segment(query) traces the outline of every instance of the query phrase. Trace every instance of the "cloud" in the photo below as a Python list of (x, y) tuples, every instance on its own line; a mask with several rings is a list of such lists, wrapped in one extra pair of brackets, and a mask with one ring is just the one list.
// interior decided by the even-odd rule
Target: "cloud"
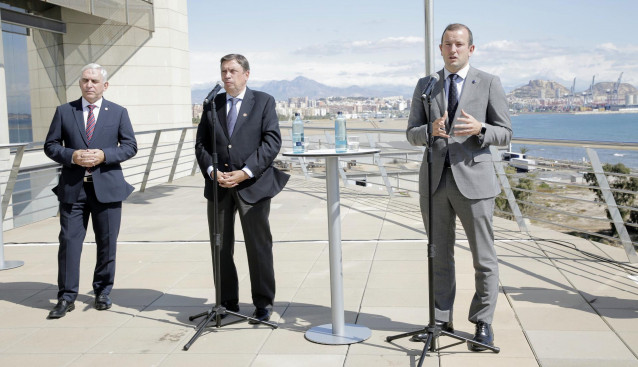
[[(190, 73), (191, 85), (195, 86), (200, 85), (208, 85), (220, 80), (220, 75), (219, 60), (228, 53), (227, 50), (213, 50), (209, 51), (190, 51)], [(243, 55), (249, 60), (252, 70), (254, 61), (257, 66), (266, 63), (285, 63), (284, 58), (279, 52), (269, 52), (257, 51), (255, 52), (247, 52)]]
[(320, 44), (313, 44), (293, 51), (294, 55), (315, 56), (329, 56), (352, 53), (354, 54), (365, 53), (365, 54), (382, 51), (421, 47), (424, 43), (424, 37), (405, 36), (403, 37), (388, 37), (376, 40), (340, 41), (336, 41)]
[[(425, 76), (423, 53), (423, 37), (383, 37), (373, 41), (362, 40), (315, 44), (291, 52), (282, 49), (245, 53), (251, 63), (251, 81), (290, 80), (298, 76), (310, 78), (325, 84), (334, 86), (390, 84), (414, 86), (419, 77)], [(577, 92), (587, 89), (594, 74), (597, 82), (607, 81), (616, 82), (620, 72), (624, 72), (622, 82), (638, 84), (638, 45), (607, 42), (584, 48), (547, 39), (530, 41), (515, 41), (504, 39), (478, 45), (470, 61), (473, 66), (500, 76), (504, 87), (511, 88), (526, 84), (532, 79), (554, 80), (569, 88), (575, 76)], [(191, 80), (192, 84), (219, 80), (218, 60), (224, 53), (213, 51), (191, 53)], [(443, 67), (443, 62), (436, 48), (435, 66), (437, 70)]]
[(574, 76), (576, 80), (576, 90), (585, 90), (589, 85), (594, 74), (597, 81), (616, 81), (620, 72), (624, 72), (623, 82), (635, 83), (638, 75), (638, 45), (617, 45), (613, 43), (603, 43), (590, 48), (585, 48), (568, 45), (556, 45), (553, 40), (526, 42), (515, 42), (507, 40), (492, 41), (478, 48), (470, 60), (473, 65), (500, 76), (504, 85), (511, 87), (522, 85), (533, 79), (555, 80), (570, 88)]
[(404, 63), (395, 62), (391, 65), (386, 63), (367, 61), (355, 61), (345, 63), (339, 60), (332, 61), (320, 60), (298, 61), (293, 65), (276, 63), (260, 65), (260, 73), (253, 72), (250, 77), (256, 80), (291, 80), (298, 76), (303, 76), (331, 86), (343, 87), (353, 85), (365, 86), (382, 84), (395, 85), (406, 85), (413, 86), (424, 73), (424, 62), (410, 60)]

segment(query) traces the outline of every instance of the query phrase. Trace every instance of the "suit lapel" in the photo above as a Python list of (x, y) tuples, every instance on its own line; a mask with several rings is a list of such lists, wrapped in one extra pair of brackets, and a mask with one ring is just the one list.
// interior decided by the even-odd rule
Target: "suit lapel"
[(73, 112), (78, 129), (79, 133), (82, 137), (86, 145), (88, 146), (88, 141), (86, 137), (86, 129), (84, 121), (82, 105), (82, 100), (81, 98), (77, 100), (70, 103), (73, 108)]
[(438, 72), (439, 80), (435, 86), (435, 90), (432, 92), (435, 96), (435, 100), (439, 108), (439, 117), (444, 115), (447, 108), (447, 99), (445, 93), (445, 84), (444, 71), (442, 70)]
[(456, 112), (454, 118), (451, 128), (450, 126), (451, 132), (453, 127), (456, 123), (458, 118), (462, 115), (461, 111), (465, 109), (466, 111), (467, 109), (465, 105), (469, 99), (470, 101), (472, 97), (475, 93), (477, 93), (480, 80), (478, 78), (478, 74), (474, 68), (470, 67), (464, 81)]
[(249, 117), (249, 114), (253, 107), (255, 102), (254, 99), (254, 95), (252, 91), (247, 87), (245, 92), (237, 118), (234, 130), (233, 135), (240, 129), (244, 123), (246, 123)]
[[(230, 140), (229, 137), (227, 124), (226, 103), (226, 93), (220, 93), (215, 99), (215, 104), (217, 116), (217, 120), (224, 133), (228, 140)], [(218, 128), (217, 126), (213, 128)]]
[(453, 124), (455, 123), (458, 116), (461, 116), (461, 110), (466, 109), (465, 105), (472, 97), (477, 92), (479, 84), (478, 74), (474, 68), (470, 67), (467, 74), (463, 84), (463, 88), (459, 100), (455, 118)]

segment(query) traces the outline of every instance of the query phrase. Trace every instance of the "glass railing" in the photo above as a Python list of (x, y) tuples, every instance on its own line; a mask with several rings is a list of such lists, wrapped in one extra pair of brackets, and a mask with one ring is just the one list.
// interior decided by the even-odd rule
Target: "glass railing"
[[(597, 151), (608, 149), (607, 143), (587, 142), (587, 157), (577, 161), (564, 161), (539, 157), (528, 157), (501, 147), (492, 151), (499, 180), (504, 190), (496, 199), (496, 215), (516, 221), (521, 231), (526, 232), (529, 225), (545, 227), (569, 234), (624, 247), (630, 257), (635, 255), (634, 249), (637, 245), (638, 221), (637, 194), (638, 174), (635, 168), (628, 165), (599, 162)], [(50, 190), (57, 182), (60, 167), (43, 154), (41, 144), (13, 144), (0, 146), (0, 188), (2, 195), (2, 210), (4, 230), (56, 216), (58, 208), (57, 199)], [(339, 168), (343, 184), (384, 190), (390, 196), (407, 196), (418, 195), (419, 171), (425, 147), (413, 147), (406, 141), (404, 129), (350, 128), (347, 134), (359, 136), (360, 148), (378, 148), (379, 153), (342, 159)], [(199, 172), (194, 152), (196, 126), (137, 132), (138, 155), (122, 164), (126, 178), (139, 191)], [(308, 178), (323, 178), (325, 171), (324, 160), (280, 155), (274, 163), (281, 169)], [(330, 127), (305, 126), (305, 144), (308, 149), (334, 148), (334, 130)], [(514, 139), (513, 144), (556, 144), (566, 147), (574, 146), (583, 147), (578, 142), (523, 139)], [(282, 152), (292, 150), (291, 127), (281, 123)], [(633, 153), (638, 152), (638, 143), (617, 144), (613, 147)]]
[[(554, 145), (569, 149), (585, 149), (587, 156), (577, 161), (562, 160), (528, 156), (523, 153), (511, 152), (508, 147), (493, 147), (492, 151), (494, 163), (503, 191), (496, 199), (495, 214), (516, 221), (521, 231), (527, 232), (527, 225), (535, 225), (625, 248), (629, 258), (634, 262), (638, 262), (635, 250), (638, 246), (638, 172), (631, 157), (638, 155), (638, 143), (613, 143), (603, 142), (536, 139), (513, 139), (513, 145)], [(380, 154), (344, 159), (339, 163), (344, 185), (376, 186), (387, 191), (388, 195), (418, 195), (418, 177), (425, 147), (413, 147), (406, 141), (404, 129), (348, 129), (348, 135), (354, 134), (360, 137), (360, 148), (381, 148)], [(283, 168), (310, 177), (323, 177), (325, 170), (323, 160), (298, 157), (287, 157), (280, 162)], [(332, 127), (305, 126), (305, 144), (309, 149), (334, 148), (334, 132)], [(623, 154), (616, 154), (621, 163), (607, 164), (599, 160), (597, 152), (610, 149), (626, 152), (627, 164), (622, 163)], [(283, 151), (292, 150), (290, 127), (282, 123)]]

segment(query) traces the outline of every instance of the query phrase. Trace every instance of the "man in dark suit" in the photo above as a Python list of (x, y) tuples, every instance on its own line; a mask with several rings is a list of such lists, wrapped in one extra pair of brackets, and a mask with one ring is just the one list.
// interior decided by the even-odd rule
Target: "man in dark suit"
[(115, 272), (116, 246), (120, 226), (122, 201), (130, 195), (134, 188), (125, 181), (120, 163), (134, 156), (138, 149), (133, 129), (126, 109), (102, 98), (103, 92), (108, 88), (107, 71), (98, 64), (88, 64), (82, 70), (79, 84), (83, 98), (57, 107), (44, 146), (44, 152), (48, 157), (62, 165), (59, 183), (53, 190), (58, 197), (61, 229), (59, 237), (58, 268), (58, 302), (47, 318), (54, 319), (60, 318), (75, 308), (74, 303), (78, 294), (81, 251), (87, 228), (89, 217), (91, 217), (97, 248), (97, 260), (92, 283), (95, 296), (95, 308), (99, 310), (110, 309), (112, 302), (109, 295), (113, 287)]
[[(266, 93), (252, 90), (246, 87), (250, 72), (249, 63), (243, 55), (231, 54), (221, 58), (221, 75), (226, 93), (219, 94), (215, 99), (217, 123), (214, 127), (208, 116), (212, 103), (205, 107), (196, 135), (196, 157), (205, 180), (205, 196), (208, 200), (208, 219), (210, 235), (213, 239), (214, 214), (213, 187), (218, 184), (218, 215), (221, 234), (220, 270), (221, 286), (221, 304), (230, 311), (239, 312), (238, 277), (233, 257), (234, 249), (234, 231), (235, 215), (238, 211), (242, 226), (248, 260), (251, 284), (252, 301), (255, 306), (254, 318), (263, 321), (270, 320), (275, 293), (275, 280), (273, 263), (272, 238), (268, 219), (271, 199), (283, 189), (289, 177), (272, 166), (281, 146), (281, 138), (274, 98)], [(213, 180), (214, 175), (212, 161), (213, 128), (217, 131), (215, 145), (218, 158), (217, 184)]]
[[(428, 203), (429, 199), (427, 150), (423, 158), (419, 179), (421, 211), (428, 234), (436, 248), (436, 254), (433, 260), (434, 270), (435, 315), (437, 324), (444, 330), (453, 332), (452, 319), (456, 287), (454, 255), (455, 235), (455, 217), (458, 216), (466, 233), (473, 259), (475, 274), (475, 294), (470, 306), (469, 321), (476, 324), (475, 341), (492, 345), (494, 338), (491, 326), (498, 295), (498, 262), (494, 246), (493, 224), (494, 198), (500, 191), (489, 147), (493, 145), (504, 146), (509, 144), (512, 134), (508, 104), (499, 78), (469, 66), (469, 59), (475, 48), (470, 29), (463, 24), (450, 24), (443, 32), (440, 49), (446, 67), (438, 73), (439, 79), (432, 91), (432, 116), (428, 116), (428, 105), (421, 96), (431, 77), (420, 79), (414, 93), (407, 129), (407, 139), (412, 145), (423, 146), (428, 144), (427, 123), (432, 120), (434, 142), (432, 148), (432, 171), (433, 229), (428, 228)], [(470, 350), (480, 351), (485, 349), (469, 343)]]

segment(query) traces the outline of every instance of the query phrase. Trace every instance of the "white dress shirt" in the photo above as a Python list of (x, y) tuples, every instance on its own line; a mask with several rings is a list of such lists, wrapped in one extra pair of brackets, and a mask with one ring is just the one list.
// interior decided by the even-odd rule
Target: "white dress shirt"
[[(467, 65), (456, 73), (457, 77), (455, 79), (457, 90), (458, 95), (457, 96), (457, 101), (460, 101), (460, 97), (462, 93), (463, 86), (469, 70), (469, 62)], [(446, 96), (450, 95), (449, 94), (449, 90), (450, 82), (449, 75), (454, 73), (452, 73), (445, 68), (444, 67), (445, 86)]]

